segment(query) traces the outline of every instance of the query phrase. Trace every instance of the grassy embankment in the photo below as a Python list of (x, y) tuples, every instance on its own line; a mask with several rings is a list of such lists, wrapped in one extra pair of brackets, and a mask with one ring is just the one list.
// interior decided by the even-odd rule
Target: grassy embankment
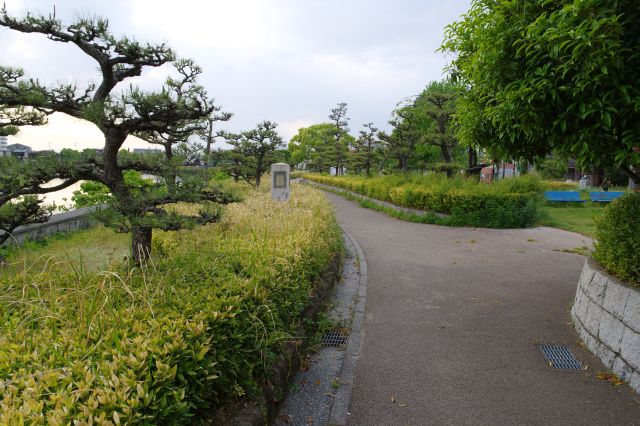
[(36, 242), (27, 242), (19, 247), (10, 247), (3, 249), (5, 253), (5, 265), (0, 267), (0, 277), (4, 277), (18, 273), (25, 270), (36, 270), (46, 268), (48, 263), (54, 262), (57, 268), (73, 272), (74, 268), (84, 272), (96, 272), (110, 269), (119, 264), (128, 256), (130, 235), (117, 232), (100, 224), (92, 228), (61, 234), (53, 235), (42, 241)]
[[(72, 250), (60, 240), (37, 248), (22, 263), (36, 259), (37, 268), (21, 268), (0, 278), (0, 424), (46, 423), (55, 424), (81, 423), (146, 424), (193, 424), (200, 414), (260, 392), (258, 383), (266, 377), (271, 362), (299, 325), (300, 312), (307, 305), (314, 280), (326, 267), (334, 253), (340, 250), (339, 232), (328, 203), (318, 190), (297, 187), (288, 203), (274, 203), (266, 191), (251, 193), (244, 202), (228, 205), (220, 223), (174, 233), (154, 232), (154, 259), (144, 270), (132, 270), (114, 261), (104, 269), (110, 255), (89, 257), (79, 242), (101, 235), (106, 242), (105, 230), (89, 230), (71, 236)], [(37, 258), (50, 254), (57, 244), (70, 254), (43, 262)], [(89, 265), (84, 268), (70, 267), (75, 249)]]

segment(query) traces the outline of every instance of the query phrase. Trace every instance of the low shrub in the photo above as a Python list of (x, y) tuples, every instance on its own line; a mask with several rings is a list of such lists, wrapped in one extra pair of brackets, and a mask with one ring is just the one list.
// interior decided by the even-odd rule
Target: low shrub
[(306, 174), (305, 179), (338, 187), (383, 201), (387, 201), (400, 206), (446, 214), (451, 216), (446, 224), (457, 226), (470, 226), (500, 228), (508, 228), (532, 226), (539, 219), (540, 194), (544, 188), (543, 183), (533, 175), (501, 180), (489, 185), (459, 176), (448, 178), (444, 174), (378, 176), (369, 178), (358, 176), (333, 176)]
[(578, 185), (576, 182), (554, 181), (546, 181), (545, 180), (544, 185), (545, 190), (578, 190)]
[(640, 284), (640, 193), (630, 193), (613, 201), (605, 210), (602, 216), (596, 219), (596, 236), (597, 240), (593, 257), (606, 269), (623, 280)]
[(319, 192), (305, 187), (297, 189), (288, 203), (273, 202), (266, 191), (250, 193), (245, 202), (228, 205), (222, 222), (176, 233), (154, 233), (154, 247), (161, 251), (144, 270), (111, 269), (97, 274), (58, 268), (54, 258), (44, 268), (28, 269), (0, 280), (0, 424), (194, 424), (202, 412), (257, 393), (259, 384), (267, 375), (271, 363), (298, 327), (300, 315), (309, 300), (314, 280), (327, 266), (333, 254), (340, 249), (339, 232), (327, 201)]

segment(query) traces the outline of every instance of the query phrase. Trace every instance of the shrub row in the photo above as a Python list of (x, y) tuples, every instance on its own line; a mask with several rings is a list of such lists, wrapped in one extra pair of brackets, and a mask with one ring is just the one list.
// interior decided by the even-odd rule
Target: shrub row
[(597, 240), (593, 257), (606, 269), (626, 281), (633, 282), (640, 286), (640, 193), (629, 193), (611, 202), (601, 217), (596, 220), (596, 234)]
[(114, 270), (93, 274), (58, 269), (54, 258), (44, 270), (28, 270), (0, 279), (0, 424), (191, 424), (204, 414), (230, 401), (254, 395), (285, 341), (290, 340), (308, 301), (314, 280), (326, 268), (333, 254), (340, 249), (339, 231), (327, 202), (318, 191), (300, 187), (288, 203), (275, 203), (264, 192), (251, 195), (244, 203), (228, 205), (223, 222), (177, 233), (158, 233), (154, 236), (155, 260), (142, 271)]
[(304, 178), (317, 182), (345, 189), (372, 198), (393, 203), (400, 206), (446, 214), (451, 216), (441, 224), (460, 226), (473, 226), (497, 228), (510, 228), (531, 226), (536, 222), (539, 214), (539, 194), (544, 188), (543, 183), (535, 177), (527, 176), (503, 180), (490, 185), (480, 183), (461, 177), (450, 179), (438, 174), (401, 176), (395, 175), (368, 178), (356, 176), (332, 176), (308, 174)]

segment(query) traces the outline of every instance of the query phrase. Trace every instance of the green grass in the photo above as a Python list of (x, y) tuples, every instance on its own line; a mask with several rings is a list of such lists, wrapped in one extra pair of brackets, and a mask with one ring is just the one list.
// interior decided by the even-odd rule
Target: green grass
[(587, 203), (583, 206), (545, 206), (543, 209), (543, 217), (540, 223), (542, 225), (579, 233), (591, 237), (595, 237), (595, 218), (599, 217), (604, 211), (606, 205), (601, 205)]
[(20, 271), (30, 269), (43, 269), (47, 263), (54, 263), (59, 267), (66, 269), (70, 272), (74, 269), (80, 269), (85, 272), (95, 272), (108, 269), (114, 264), (122, 261), (129, 253), (129, 245), (130, 235), (116, 232), (101, 225), (91, 228), (63, 234), (58, 234), (39, 242), (28, 242), (20, 247), (8, 249), (6, 255), (6, 264), (0, 267), (0, 277)]

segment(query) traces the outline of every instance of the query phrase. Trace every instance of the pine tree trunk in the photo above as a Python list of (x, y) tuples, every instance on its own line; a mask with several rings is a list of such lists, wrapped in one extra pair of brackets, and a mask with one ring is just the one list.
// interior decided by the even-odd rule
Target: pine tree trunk
[(404, 156), (401, 159), (401, 165), (402, 171), (404, 174), (408, 173), (408, 158)]
[(263, 159), (262, 157), (258, 157), (256, 169), (255, 176), (256, 187), (259, 187), (261, 182), (261, 176), (263, 172)]
[(445, 144), (441, 144), (440, 147), (443, 160), (446, 163), (450, 163), (451, 161), (451, 156), (448, 148)]
[(151, 253), (152, 231), (152, 227), (145, 226), (133, 225), (131, 232), (132, 234), (131, 243), (132, 263), (137, 266), (144, 264), (149, 258)]

